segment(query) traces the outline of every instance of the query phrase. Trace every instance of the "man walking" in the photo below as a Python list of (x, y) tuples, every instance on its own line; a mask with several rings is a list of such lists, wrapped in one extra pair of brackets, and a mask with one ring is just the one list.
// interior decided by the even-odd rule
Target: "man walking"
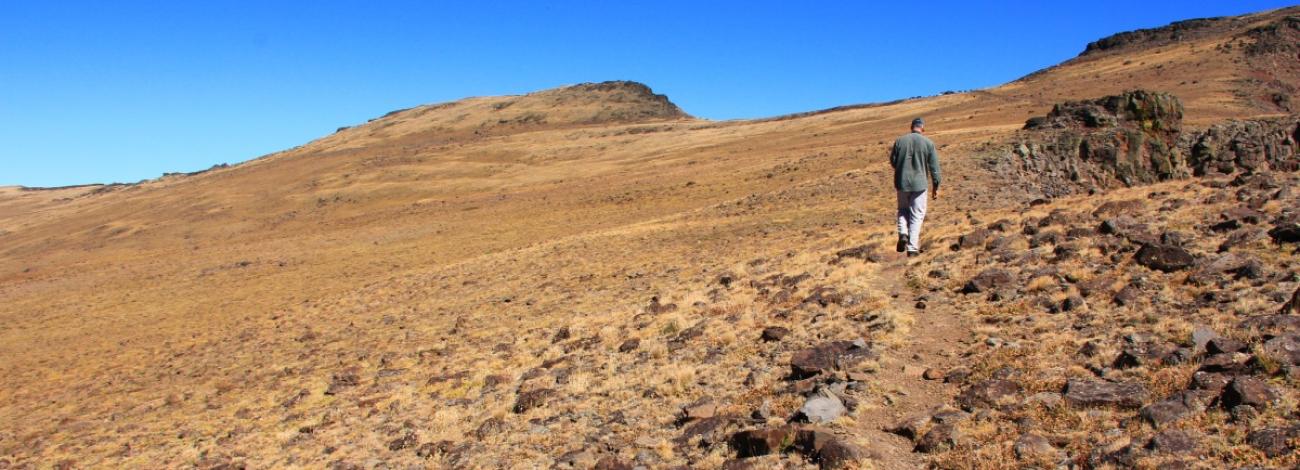
[[(897, 192), (898, 240), (896, 251), (901, 252), (906, 251), (909, 257), (917, 256), (920, 251), (920, 234), (929, 198), (937, 199), (941, 176), (938, 155), (933, 142), (924, 135), (924, 120), (916, 117), (911, 124), (911, 132), (897, 139), (891, 152), (890, 161), (894, 171), (894, 184)], [(926, 195), (931, 182), (934, 190)]]

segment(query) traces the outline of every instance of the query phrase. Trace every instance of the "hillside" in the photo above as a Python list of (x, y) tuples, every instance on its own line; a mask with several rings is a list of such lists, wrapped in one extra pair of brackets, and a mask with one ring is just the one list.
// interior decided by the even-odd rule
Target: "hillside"
[[(1299, 8), (1120, 34), (1089, 45), (1081, 56), (997, 88), (760, 120), (717, 122), (694, 118), (645, 85), (627, 81), (584, 84), (510, 97), (482, 97), (400, 110), (288, 150), (236, 165), (126, 185), (0, 190), (0, 468), (202, 467), (463, 468), (833, 468), (838, 466), (980, 468), (1072, 462), (1081, 467), (1181, 465), (1185, 468), (1296, 465), (1300, 394), (1297, 351), (1295, 214)], [(894, 222), (887, 148), (915, 116), (924, 116), (950, 176), (927, 221), (925, 254), (910, 261), (886, 250)], [(823, 423), (796, 418), (811, 397), (847, 408)], [(1150, 115), (1106, 104), (1148, 89), (1162, 111)], [(1082, 141), (1125, 152), (1080, 152)]]

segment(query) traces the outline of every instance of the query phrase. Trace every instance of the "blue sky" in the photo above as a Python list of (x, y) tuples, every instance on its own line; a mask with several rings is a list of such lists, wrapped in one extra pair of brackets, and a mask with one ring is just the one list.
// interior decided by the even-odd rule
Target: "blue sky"
[(222, 162), (234, 163), (291, 147), (398, 108), (479, 95), (515, 94), (580, 82), (627, 79), (646, 83), (694, 115), (712, 119), (750, 118), (997, 85), (1073, 57), (1090, 41), (1118, 31), (1159, 26), (1178, 19), (1236, 14), (1288, 6), (1278, 1), (1093, 1), (1062, 5), (1057, 2), (688, 2), (423, 2), (151, 1), (76, 2), (7, 0), (0, 3), (0, 185), (52, 186), (98, 182), (133, 182), (173, 171), (195, 171)]

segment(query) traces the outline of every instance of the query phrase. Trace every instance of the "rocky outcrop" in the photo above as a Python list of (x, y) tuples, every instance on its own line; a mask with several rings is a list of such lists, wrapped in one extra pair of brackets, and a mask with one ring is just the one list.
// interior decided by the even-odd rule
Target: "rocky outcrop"
[(1045, 116), (1031, 118), (1005, 154), (985, 158), (985, 165), (1014, 184), (1050, 197), (1151, 183), (1197, 175), (1253, 173), (1271, 170), (1294, 171), (1300, 168), (1297, 143), (1300, 139), (1300, 115), (1268, 119), (1225, 122), (1202, 130), (1188, 131), (1182, 127), (1183, 107), (1178, 98), (1170, 94), (1143, 90), (1134, 90), (1117, 95), (1088, 100), (1062, 102)]
[(1212, 126), (1204, 131), (1186, 136), (1180, 141), (1180, 147), (1188, 149), (1186, 153), (1188, 165), (1196, 175), (1232, 174), (1238, 172), (1256, 172), (1270, 169), (1288, 171), (1300, 170), (1300, 161), (1297, 157), (1297, 143), (1300, 139), (1300, 115), (1281, 119), (1232, 121)]
[(1104, 52), (1123, 49), (1137, 45), (1157, 46), (1196, 38), (1212, 34), (1224, 25), (1230, 26), (1241, 21), (1237, 18), (1217, 17), (1213, 18), (1203, 18), (1178, 21), (1162, 27), (1143, 29), (1118, 33), (1089, 43), (1080, 55), (1082, 57), (1097, 55)]

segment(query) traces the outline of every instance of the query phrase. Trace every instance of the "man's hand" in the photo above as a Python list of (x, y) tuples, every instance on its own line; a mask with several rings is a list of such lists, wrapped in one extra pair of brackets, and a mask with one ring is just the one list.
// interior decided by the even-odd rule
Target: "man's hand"
[(939, 189), (936, 185), (936, 187), (934, 187), (929, 198), (931, 200), (938, 200)]

